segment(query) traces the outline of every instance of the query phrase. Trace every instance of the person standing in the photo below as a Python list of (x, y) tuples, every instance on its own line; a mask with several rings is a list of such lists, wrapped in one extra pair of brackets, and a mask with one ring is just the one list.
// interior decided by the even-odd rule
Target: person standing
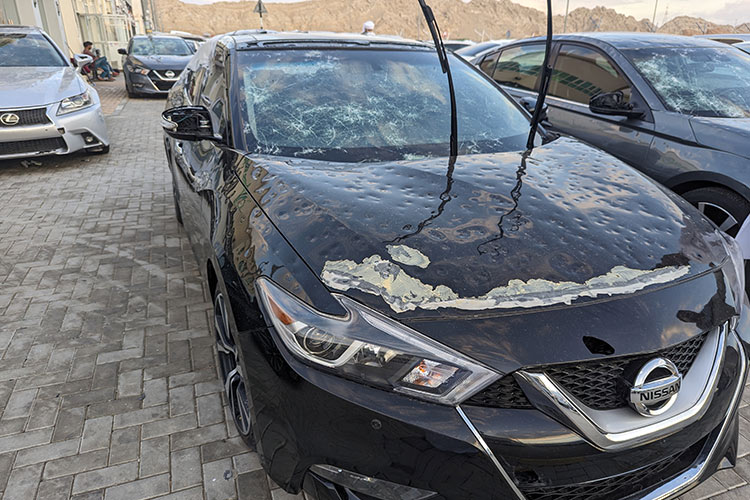
[[(114, 78), (112, 77), (113, 71), (106, 57), (98, 57), (93, 50), (93, 43), (89, 41), (85, 41), (83, 54), (91, 56), (93, 60), (94, 76), (98, 79), (102, 79), (108, 81), (114, 81)], [(98, 68), (102, 70), (102, 78), (99, 78), (97, 72)]]

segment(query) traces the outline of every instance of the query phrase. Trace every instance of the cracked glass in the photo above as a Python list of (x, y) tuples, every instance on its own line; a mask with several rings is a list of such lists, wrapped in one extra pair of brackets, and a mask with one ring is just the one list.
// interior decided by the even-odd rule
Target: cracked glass
[[(431, 50), (361, 49), (286, 50), (255, 50), (239, 52), (240, 103), (248, 149), (253, 153), (347, 162), (373, 162), (443, 156), (449, 155), (450, 107), (447, 78), (442, 72), (435, 52)], [(474, 69), (451, 55), (451, 65), (457, 94), (459, 154), (485, 153), (523, 150), (528, 132), (528, 120), (496, 87)]]
[(750, 55), (731, 47), (664, 47), (660, 48), (637, 49), (623, 50), (625, 54), (659, 94), (669, 110), (695, 116), (733, 118), (750, 117)]

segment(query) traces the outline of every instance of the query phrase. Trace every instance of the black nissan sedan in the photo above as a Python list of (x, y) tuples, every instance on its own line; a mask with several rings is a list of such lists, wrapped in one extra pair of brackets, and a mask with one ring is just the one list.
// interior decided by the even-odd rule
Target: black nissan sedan
[[(553, 129), (580, 139), (618, 157), (681, 195), (740, 243), (746, 258), (750, 258), (750, 107), (750, 55), (726, 44), (702, 38), (646, 33), (582, 33), (555, 36), (552, 57), (553, 70), (548, 93), (548, 123)], [(478, 62), (479, 67), (519, 101), (531, 106), (535, 101), (544, 51), (544, 39), (536, 38), (516, 42), (491, 53)]]
[(124, 55), (123, 69), (126, 88), (129, 96), (148, 95), (166, 95), (178, 79), (184, 68), (193, 55), (194, 50), (182, 37), (170, 35), (140, 35), (134, 37), (129, 41), (127, 49), (119, 49), (118, 53)]
[(204, 43), (171, 92), (162, 121), (178, 219), (184, 224), (212, 296), (218, 367), (239, 434), (258, 451), (267, 474), (285, 490), (321, 500), (465, 499), (559, 499), (671, 498), (737, 461), (739, 403), (746, 376), (746, 349), (750, 334), (741, 255), (737, 245), (686, 202), (620, 161), (575, 139), (538, 136), (534, 150), (527, 152), (528, 116), (488, 78), (456, 56), (449, 55), (456, 90), (459, 155), (449, 158), (450, 112), (448, 85), (432, 45), (389, 38), (307, 33), (219, 36)]

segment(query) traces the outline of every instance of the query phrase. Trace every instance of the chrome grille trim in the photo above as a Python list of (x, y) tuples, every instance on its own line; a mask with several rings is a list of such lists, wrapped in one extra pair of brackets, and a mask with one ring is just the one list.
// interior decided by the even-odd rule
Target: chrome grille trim
[(684, 379), (682, 389), (675, 405), (662, 415), (655, 417), (644, 417), (627, 408), (608, 410), (593, 410), (585, 406), (545, 373), (516, 371), (519, 382), (531, 403), (540, 410), (568, 426), (601, 451), (612, 451), (629, 448), (651, 442), (678, 431), (701, 417), (709, 407), (720, 373), (729, 330), (728, 325), (724, 324), (710, 332), (691, 370)]

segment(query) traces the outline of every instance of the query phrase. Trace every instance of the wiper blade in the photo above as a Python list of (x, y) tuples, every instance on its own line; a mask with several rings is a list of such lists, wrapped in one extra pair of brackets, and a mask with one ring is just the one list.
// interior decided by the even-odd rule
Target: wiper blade
[(545, 53), (542, 70), (542, 75), (539, 92), (530, 125), (530, 132), (527, 141), (527, 153), (531, 152), (534, 146), (534, 141), (542, 114), (547, 93), (552, 70), (549, 64), (551, 50), (553, 29), (552, 16), (551, 0), (547, 0), (547, 32), (545, 48)]
[(458, 141), (457, 134), (458, 132), (456, 96), (446, 48), (443, 42), (438, 25), (431, 7), (426, 4), (425, 0), (418, 0), (433, 40), (442, 69), (443, 73), (447, 75), (449, 87), (451, 114), (450, 151), (450, 155), (454, 160), (458, 153)]

